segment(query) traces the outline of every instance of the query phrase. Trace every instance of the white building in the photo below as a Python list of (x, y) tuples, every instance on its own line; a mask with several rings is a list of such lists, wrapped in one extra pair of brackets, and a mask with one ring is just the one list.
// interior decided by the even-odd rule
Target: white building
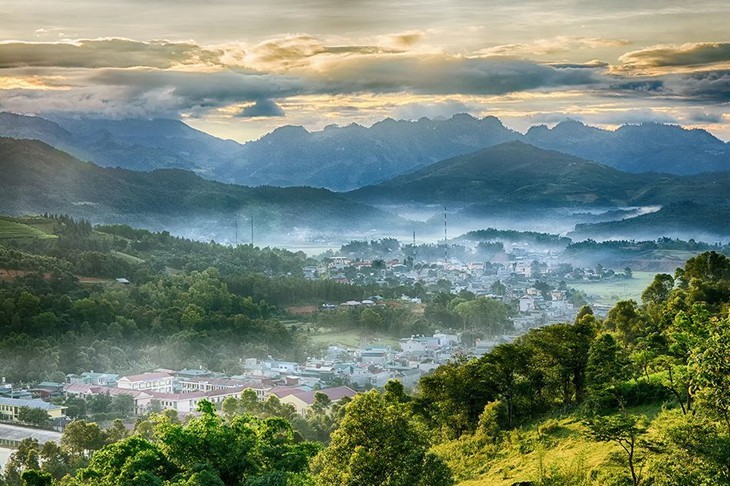
[(148, 391), (153, 391), (163, 393), (171, 393), (173, 390), (173, 375), (166, 372), (154, 372), (152, 373), (145, 373), (138, 375), (131, 375), (120, 378), (117, 382), (117, 387), (122, 389)]

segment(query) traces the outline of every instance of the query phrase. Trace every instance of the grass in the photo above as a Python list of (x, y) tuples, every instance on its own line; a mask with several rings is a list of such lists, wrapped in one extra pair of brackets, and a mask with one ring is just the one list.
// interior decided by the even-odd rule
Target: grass
[(596, 281), (569, 282), (568, 286), (584, 292), (589, 296), (597, 299), (598, 303), (603, 304), (613, 304), (618, 301), (632, 299), (640, 303), (642, 292), (649, 286), (657, 272), (634, 271), (632, 279), (615, 279)]
[(145, 260), (139, 258), (128, 254), (117, 251), (111, 251), (111, 254), (116, 257), (133, 264), (145, 263)]
[(5, 239), (48, 239), (55, 238), (57, 237), (42, 230), (37, 227), (22, 223), (5, 219), (0, 219), (0, 240)]
[[(624, 464), (615, 460), (625, 454), (615, 443), (591, 441), (585, 434), (586, 428), (577, 416), (568, 416), (544, 419), (506, 433), (501, 442), (496, 445), (478, 440), (474, 435), (436, 445), (433, 450), (448, 462), (460, 486), (509, 486), (516, 483), (532, 481), (538, 484), (559, 484), (563, 486), (592, 485), (606, 484), (610, 478), (622, 477), (628, 474)], [(653, 420), (662, 409), (660, 405), (649, 405), (629, 409), (630, 413), (646, 416), (648, 420)]]
[(358, 330), (329, 330), (329, 329), (310, 334), (311, 341), (316, 344), (337, 345), (352, 348), (367, 345), (380, 345), (395, 346), (399, 344), (399, 339), (395, 337), (381, 333), (375, 333)]

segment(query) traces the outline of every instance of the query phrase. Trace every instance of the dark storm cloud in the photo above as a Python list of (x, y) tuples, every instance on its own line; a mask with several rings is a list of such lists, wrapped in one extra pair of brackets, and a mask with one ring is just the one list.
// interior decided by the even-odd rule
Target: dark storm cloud
[(730, 102), (730, 70), (720, 70), (716, 71), (699, 72), (688, 75), (674, 75), (665, 81), (667, 88), (678, 95), (690, 99), (699, 101), (722, 102)]
[(425, 57), (377, 56), (362, 56), (354, 59), (344, 59), (333, 65), (324, 73), (324, 79), (341, 92), (352, 91), (385, 92), (410, 91), (425, 94), (472, 94), (479, 95), (502, 94), (540, 88), (555, 88), (599, 83), (598, 75), (591, 70), (581, 69), (560, 69), (530, 61), (489, 58), (458, 58), (438, 56)]
[(273, 101), (268, 99), (257, 100), (254, 105), (246, 107), (236, 116), (240, 118), (276, 117), (284, 117), (285, 113), (283, 109)]
[(730, 43), (724, 42), (704, 42), (687, 44), (679, 46), (660, 46), (629, 52), (619, 58), (624, 68), (633, 69), (644, 69), (666, 67), (695, 66), (713, 64), (724, 62), (730, 62)]

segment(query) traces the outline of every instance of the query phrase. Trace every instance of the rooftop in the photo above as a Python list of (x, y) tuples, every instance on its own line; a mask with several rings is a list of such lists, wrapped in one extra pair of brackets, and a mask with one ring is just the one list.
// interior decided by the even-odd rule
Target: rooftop
[(151, 381), (163, 379), (168, 378), (172, 378), (172, 374), (165, 372), (157, 372), (153, 373), (145, 373), (137, 375), (132, 375), (121, 377), (119, 381), (139, 382), (140, 381)]
[(19, 407), (26, 407), (45, 410), (51, 410), (64, 409), (67, 407), (64, 407), (36, 399), (21, 399), (0, 397), (0, 405), (14, 406)]

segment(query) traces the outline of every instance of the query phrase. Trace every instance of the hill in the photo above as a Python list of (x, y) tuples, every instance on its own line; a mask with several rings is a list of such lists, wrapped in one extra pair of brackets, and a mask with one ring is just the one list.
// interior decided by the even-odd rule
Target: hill
[(683, 202), (669, 205), (655, 212), (621, 220), (596, 223), (578, 224), (570, 236), (574, 238), (611, 239), (619, 239), (627, 237), (636, 238), (648, 237), (660, 233), (671, 238), (681, 238), (689, 236), (702, 241), (716, 241), (730, 236), (730, 206), (715, 206), (703, 205), (691, 202)]
[(0, 136), (21, 139), (38, 139), (83, 160), (87, 160), (104, 167), (116, 167), (146, 171), (162, 168), (179, 168), (193, 170), (200, 173), (206, 173), (222, 159), (227, 157), (241, 146), (237, 143), (229, 140), (222, 140), (192, 128), (179, 120), (163, 119), (141, 119), (119, 120), (88, 118), (55, 117), (51, 120), (39, 117), (17, 115), (10, 113), (0, 113)]
[(254, 218), (257, 232), (274, 231), (286, 234), (297, 228), (331, 229), (354, 229), (398, 222), (386, 213), (346, 199), (342, 196), (323, 189), (304, 188), (244, 187), (205, 180), (191, 172), (175, 169), (160, 169), (150, 172), (136, 172), (124, 169), (103, 168), (77, 159), (38, 141), (2, 138), (0, 142), (0, 172), (4, 173), (0, 185), (0, 211), (15, 214), (31, 212), (61, 212), (98, 222), (113, 223), (139, 223), (146, 227), (169, 229), (176, 224), (184, 235), (194, 227), (209, 237), (232, 239), (236, 217)]
[(680, 126), (654, 123), (648, 123), (637, 125), (624, 125), (614, 131), (605, 130), (587, 126), (579, 122), (571, 120), (557, 124), (552, 130), (543, 125), (530, 128), (523, 138), (525, 142), (544, 148), (558, 151), (600, 162), (624, 171), (636, 173), (643, 172), (660, 172), (676, 174), (695, 174), (705, 172), (730, 170), (730, 145), (718, 139), (705, 130), (697, 129), (686, 129)]
[(441, 160), (467, 154), (509, 141), (521, 141), (546, 149), (555, 150), (632, 173), (657, 172), (685, 175), (730, 170), (730, 146), (703, 130), (653, 123), (623, 126), (614, 131), (590, 127), (576, 121), (565, 121), (551, 128), (542, 125), (533, 127), (524, 135), (505, 127), (497, 118), (490, 116), (480, 119), (462, 113), (445, 120), (421, 119), (417, 121), (385, 119), (368, 128), (355, 124), (344, 126), (329, 126), (320, 131), (309, 131), (299, 126), (283, 126), (257, 140), (242, 145), (230, 140), (222, 140), (194, 129), (179, 120), (161, 119), (109, 119), (51, 116), (46, 118), (0, 113), (0, 136), (40, 140), (80, 158), (104, 166), (150, 171), (159, 168), (183, 168), (220, 181), (247, 185), (308, 186), (344, 191), (383, 182), (400, 175), (421, 169)]
[(651, 173), (643, 174), (631, 174), (593, 162), (557, 152), (545, 150), (520, 142), (507, 142), (478, 152), (445, 160), (425, 168), (378, 185), (359, 189), (349, 194), (357, 200), (369, 200), (467, 203), (501, 207), (519, 205), (548, 206), (593, 206), (614, 207), (647, 204), (664, 204), (685, 199), (727, 204), (730, 185), (728, 173), (722, 173), (685, 177)]

